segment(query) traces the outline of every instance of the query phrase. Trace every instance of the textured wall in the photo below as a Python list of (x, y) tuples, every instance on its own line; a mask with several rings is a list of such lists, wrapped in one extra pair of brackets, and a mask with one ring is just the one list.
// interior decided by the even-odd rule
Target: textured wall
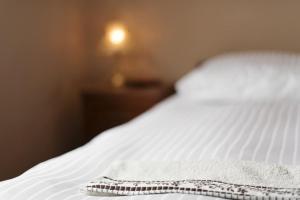
[(97, 46), (104, 24), (110, 20), (118, 19), (126, 23), (133, 37), (136, 46), (144, 51), (156, 61), (159, 71), (165, 80), (172, 81), (176, 79), (193, 67), (194, 63), (203, 58), (222, 52), (230, 50), (261, 49), (294, 50), (299, 51), (300, 47), (299, 37), (300, 33), (300, 0), (228, 0), (224, 1), (220, 0), (107, 0), (90, 0), (89, 30), (90, 36), (89, 40), (91, 61), (90, 66), (90, 70), (93, 78), (97, 75), (100, 77), (106, 74), (110, 69), (109, 62), (102, 60), (100, 55), (96, 53)]
[(0, 0), (0, 7), (0, 133), (0, 180), (14, 176), (27, 169), (34, 164), (70, 149), (80, 141), (80, 120), (78, 90), (78, 84), (82, 70), (82, 65), (84, 53), (82, 21), (82, 7), (81, 2), (76, 0), (70, 1), (52, 0), (47, 1), (31, 0), (27, 1), (7, 0)]

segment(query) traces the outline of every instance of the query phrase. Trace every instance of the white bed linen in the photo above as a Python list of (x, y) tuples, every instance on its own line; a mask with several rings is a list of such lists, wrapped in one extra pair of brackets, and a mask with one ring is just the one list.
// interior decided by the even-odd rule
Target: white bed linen
[[(300, 104), (295, 102), (261, 103), (246, 102), (237, 104), (210, 102), (202, 102), (190, 100), (183, 97), (174, 96), (132, 121), (122, 126), (110, 130), (100, 135), (86, 145), (73, 151), (38, 165), (17, 178), (0, 183), (0, 200), (72, 200), (115, 199), (111, 197), (107, 198), (86, 196), (79, 191), (80, 187), (92, 179), (99, 176), (102, 172), (108, 169), (108, 165), (116, 160), (163, 161), (180, 161), (184, 160), (197, 161), (204, 159), (229, 159), (262, 161), (267, 163), (300, 164)], [(211, 199), (211, 197), (173, 194), (169, 195), (138, 196), (132, 197), (118, 197), (118, 199), (162, 199), (166, 200), (177, 199)]]
[(244, 51), (246, 52), (227, 53), (216, 56), (209, 59), (176, 82), (176, 92), (187, 97), (205, 100), (222, 100), (227, 99), (233, 101), (255, 100), (266, 101), (277, 99), (300, 99), (300, 69), (300, 55), (298, 54), (278, 52), (250, 51)]

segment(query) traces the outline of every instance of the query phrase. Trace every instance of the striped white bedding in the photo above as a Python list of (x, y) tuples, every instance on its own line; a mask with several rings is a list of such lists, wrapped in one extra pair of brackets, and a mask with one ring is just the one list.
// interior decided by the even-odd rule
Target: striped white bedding
[[(300, 104), (295, 102), (261, 103), (255, 103), (247, 102), (236, 104), (193, 101), (179, 96), (174, 96), (132, 121), (122, 126), (110, 130), (100, 135), (87, 145), (54, 159), (45, 162), (33, 168), (17, 178), (0, 183), (0, 200), (75, 200), (114, 199), (114, 197), (94, 197), (83, 195), (79, 190), (82, 186), (108, 168), (109, 164), (115, 160), (166, 161), (180, 161), (184, 160), (195, 161), (203, 159), (220, 159), (251, 160), (284, 164), (300, 164)], [(177, 199), (210, 199), (211, 197), (172, 194), (166, 195), (119, 197), (115, 199), (162, 199), (166, 200)]]

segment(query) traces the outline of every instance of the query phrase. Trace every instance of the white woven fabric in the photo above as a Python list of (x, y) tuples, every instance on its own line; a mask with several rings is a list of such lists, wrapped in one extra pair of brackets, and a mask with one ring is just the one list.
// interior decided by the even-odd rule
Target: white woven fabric
[(227, 161), (211, 160), (201, 160), (197, 162), (152, 162), (145, 161), (141, 162), (137, 161), (126, 161), (116, 162), (111, 165), (108, 172), (99, 174), (99, 177), (109, 177), (117, 180), (140, 181), (167, 181), (174, 180), (172, 181), (181, 180), (211, 180), (243, 185), (262, 186), (266, 187), (289, 188), (300, 188), (300, 165), (285, 165), (271, 164), (249, 161), (225, 160)]
[(277, 99), (296, 99), (300, 100), (300, 55), (296, 54), (275, 52), (241, 52), (237, 53), (231, 53), (217, 56), (208, 60), (200, 66), (189, 73), (179, 80), (176, 84), (176, 89), (179, 94), (192, 98), (204, 100), (229, 100), (233, 101), (254, 100), (265, 101)]
[[(45, 162), (33, 168), (17, 178), (0, 183), (0, 200), (39, 200), (43, 199), (52, 200), (87, 200), (99, 199), (99, 197), (89, 197), (79, 191), (86, 183), (108, 170), (111, 163), (120, 160), (155, 161), (199, 161), (204, 159), (227, 160), (248, 160), (268, 163), (289, 164), (300, 164), (300, 104), (296, 102), (248, 103), (232, 104), (211, 102), (207, 103), (195, 101), (175, 96), (134, 120), (122, 126), (110, 130), (100, 135), (87, 145), (54, 159)], [(211, 197), (193, 196), (186, 196), (178, 194), (162, 195), (130, 197), (122, 197), (122, 199), (162, 199), (166, 200), (181, 199), (207, 199)]]
[(155, 162), (123, 161), (114, 163), (109, 167), (109, 171), (103, 174), (98, 178), (91, 181), (81, 190), (89, 195), (107, 196), (116, 195), (138, 195), (161, 194), (177, 193), (221, 197), (233, 199), (247, 199), (251, 198), (260, 199), (267, 199), (271, 197), (274, 199), (287, 199), (287, 200), (300, 198), (300, 165), (293, 166), (289, 165), (268, 164), (250, 161), (244, 161), (228, 160), (224, 161), (212, 160), (202, 160), (197, 162)]

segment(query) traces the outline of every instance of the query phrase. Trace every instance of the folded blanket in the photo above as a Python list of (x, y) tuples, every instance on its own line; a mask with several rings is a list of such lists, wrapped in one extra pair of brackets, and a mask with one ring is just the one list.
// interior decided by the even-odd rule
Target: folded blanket
[(101, 175), (100, 177), (89, 183), (82, 190), (88, 194), (102, 196), (111, 195), (141, 195), (156, 194), (177, 193), (201, 195), (232, 199), (300, 199), (300, 166), (288, 166), (245, 161), (226, 161), (204, 160), (200, 162), (138, 162), (134, 161), (120, 162), (115, 163), (111, 166), (109, 171)]

